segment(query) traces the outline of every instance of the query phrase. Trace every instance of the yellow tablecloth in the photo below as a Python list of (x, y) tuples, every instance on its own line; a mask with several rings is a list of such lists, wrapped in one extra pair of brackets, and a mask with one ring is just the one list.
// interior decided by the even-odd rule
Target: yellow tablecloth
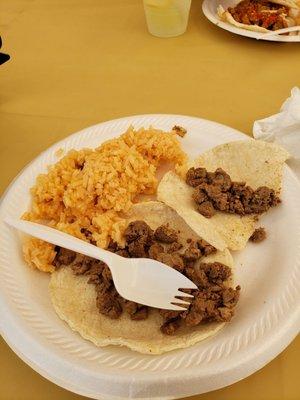
[[(72, 133), (95, 123), (127, 115), (150, 113), (174, 113), (198, 116), (226, 124), (250, 134), (253, 121), (276, 112), (292, 87), (300, 83), (300, 67), (299, 44), (287, 44), (260, 42), (236, 36), (215, 27), (204, 18), (201, 11), (201, 1), (193, 0), (188, 30), (184, 36), (168, 39), (154, 38), (147, 33), (141, 0), (1, 0), (0, 5), (0, 31), (4, 43), (2, 51), (11, 54), (12, 60), (0, 67), (0, 156), (1, 192), (27, 163), (54, 142)], [(299, 337), (278, 357), (267, 366), (247, 379), (219, 391), (193, 397), (193, 399), (248, 400), (295, 400), (300, 398), (300, 389), (298, 372), (300, 349)], [(64, 390), (45, 380), (23, 363), (2, 340), (0, 347), (0, 400), (73, 399), (81, 397)]]

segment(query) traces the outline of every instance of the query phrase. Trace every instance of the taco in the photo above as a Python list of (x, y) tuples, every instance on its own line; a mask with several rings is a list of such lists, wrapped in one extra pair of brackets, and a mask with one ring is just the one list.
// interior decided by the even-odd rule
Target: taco
[(238, 141), (220, 145), (206, 152), (192, 162), (182, 171), (180, 176), (173, 172), (166, 173), (158, 186), (157, 195), (158, 199), (174, 209), (194, 231), (218, 249), (222, 250), (227, 247), (232, 250), (242, 250), (254, 231), (258, 216), (280, 203), (279, 197), (281, 189), (282, 171), (285, 160), (289, 157), (288, 151), (275, 144), (252, 140)]
[(226, 249), (220, 252), (199, 237), (173, 209), (160, 202), (150, 201), (143, 203), (135, 204), (127, 215), (128, 225), (124, 233), (126, 245), (121, 249), (114, 243), (110, 245), (110, 250), (127, 257), (147, 256), (164, 262), (185, 274), (196, 283), (199, 289), (193, 292), (195, 297), (187, 311), (174, 311), (158, 310), (127, 301), (119, 296), (116, 292), (107, 266), (99, 261), (75, 254), (66, 254), (66, 250), (58, 252), (56, 263), (57, 269), (51, 276), (50, 289), (52, 302), (58, 315), (75, 331), (98, 346), (116, 345), (125, 346), (142, 353), (157, 354), (180, 348), (185, 348), (213, 335), (223, 327), (226, 321), (230, 320), (234, 313), (234, 308), (239, 296), (239, 287), (233, 289), (233, 262), (230, 252)]
[(228, 7), (227, 11), (220, 4), (217, 10), (220, 19), (240, 28), (263, 33), (298, 25), (300, 24), (300, 0), (274, 0), (270, 1), (266, 0), (242, 0), (232, 7)]

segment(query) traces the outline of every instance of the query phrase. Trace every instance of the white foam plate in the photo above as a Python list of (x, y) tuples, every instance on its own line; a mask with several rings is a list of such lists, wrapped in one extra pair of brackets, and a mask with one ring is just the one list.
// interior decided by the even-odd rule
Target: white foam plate
[(202, 9), (205, 16), (214, 24), (221, 28), (233, 33), (243, 36), (260, 40), (272, 41), (283, 42), (300, 42), (300, 35), (291, 36), (283, 35), (268, 36), (264, 37), (260, 32), (254, 32), (234, 26), (226, 22), (221, 21), (217, 13), (217, 6), (222, 5), (225, 10), (229, 7), (235, 6), (235, 5), (242, 0), (204, 0), (202, 5)]
[(264, 217), (262, 223), (268, 231), (268, 241), (255, 245), (249, 243), (244, 251), (234, 255), (237, 268), (236, 280), (242, 287), (241, 298), (237, 308), (236, 317), (216, 336), (189, 348), (168, 353), (158, 356), (143, 355), (124, 348), (112, 347), (98, 348), (82, 338), (57, 317), (51, 304), (48, 289), (49, 276), (30, 269), (25, 264), (22, 257), (20, 241), (17, 233), (3, 224), (2, 220), (4, 215), (20, 216), (30, 205), (29, 189), (34, 183), (36, 176), (57, 160), (55, 153), (60, 148), (67, 149), (98, 146), (101, 142), (119, 135), (132, 123), (136, 128), (150, 125), (167, 130), (176, 124), (186, 127), (189, 132), (182, 141), (184, 149), (192, 157), (214, 146), (225, 142), (243, 139), (247, 140), (246, 136), (231, 128), (209, 121), (191, 117), (172, 115), (145, 115), (124, 118), (99, 124), (72, 135), (45, 151), (24, 169), (9, 187), (3, 197), (0, 209), (0, 325), (2, 335), (12, 349), (28, 364), (46, 378), (59, 385), (74, 392), (97, 399), (132, 398), (173, 399), (217, 389), (233, 383), (253, 373), (279, 354), (291, 341), (299, 331), (300, 303), (300, 218), (299, 207), (300, 189), (296, 178), (289, 169), (285, 168), (282, 195), (283, 203)]

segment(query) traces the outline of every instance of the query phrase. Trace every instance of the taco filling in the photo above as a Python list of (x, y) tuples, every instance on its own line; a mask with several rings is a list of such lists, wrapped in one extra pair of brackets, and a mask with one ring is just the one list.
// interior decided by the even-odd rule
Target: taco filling
[[(237, 27), (256, 32), (266, 33), (270, 31), (276, 31), (283, 28), (299, 25), (300, 21), (300, 5), (299, 0), (275, 0), (271, 1), (265, 0), (243, 0), (236, 5), (225, 10), (222, 5), (219, 5), (217, 9), (218, 14), (221, 20), (225, 21)], [(290, 32), (289, 35), (298, 34), (294, 32)]]
[(198, 212), (207, 218), (211, 218), (218, 211), (241, 215), (254, 214), (261, 214), (278, 205), (281, 201), (274, 190), (265, 186), (261, 186), (254, 190), (244, 182), (236, 182), (232, 181), (229, 175), (222, 168), (218, 168), (213, 172), (209, 172), (203, 167), (196, 168), (192, 167), (187, 171), (186, 178), (186, 183), (195, 189), (192, 195)]
[[(181, 311), (158, 310), (163, 319), (160, 329), (163, 334), (172, 335), (182, 326), (193, 327), (208, 322), (225, 322), (230, 321), (234, 313), (234, 308), (238, 300), (240, 287), (232, 288), (227, 283), (232, 274), (231, 268), (219, 262), (203, 262), (205, 257), (216, 252), (215, 248), (202, 239), (196, 240), (190, 238), (182, 240), (180, 232), (173, 229), (167, 224), (158, 226), (154, 231), (145, 221), (137, 220), (130, 223), (124, 232), (125, 240), (125, 247), (120, 248), (116, 243), (111, 243), (109, 250), (123, 257), (134, 258), (146, 257), (160, 261), (178, 270), (194, 282), (200, 289), (188, 291), (194, 295), (188, 309)], [(99, 313), (113, 319), (118, 319), (123, 313), (127, 313), (132, 321), (146, 320), (152, 308), (123, 299), (115, 289), (110, 271), (107, 265), (101, 261), (84, 256), (62, 248), (58, 248), (54, 263), (56, 268), (70, 268), (75, 276), (83, 275), (88, 277), (88, 283), (94, 285), (96, 293), (95, 300)]]
[(254, 25), (271, 30), (276, 30), (284, 28), (288, 26), (286, 18), (288, 14), (288, 7), (278, 4), (273, 3), (269, 1), (261, 0), (243, 0), (234, 7), (229, 7), (228, 11), (237, 22), (247, 25)]

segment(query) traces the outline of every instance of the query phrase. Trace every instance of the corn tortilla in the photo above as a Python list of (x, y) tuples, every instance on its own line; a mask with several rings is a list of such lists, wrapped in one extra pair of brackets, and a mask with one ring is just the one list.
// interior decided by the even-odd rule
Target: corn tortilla
[[(289, 156), (286, 150), (276, 144), (252, 140), (236, 141), (217, 146), (206, 152), (190, 163), (188, 167), (203, 167), (212, 172), (219, 168), (225, 170), (230, 176), (233, 181), (245, 182), (254, 189), (260, 186), (266, 186), (273, 189), (279, 195), (281, 190), (282, 172), (284, 163)], [(217, 211), (211, 219), (206, 218), (197, 212), (195, 204), (192, 198), (193, 188), (187, 185), (184, 180), (173, 172), (169, 172), (164, 176), (159, 185), (157, 192), (158, 199), (174, 209), (187, 223), (199, 235), (221, 251), (226, 247), (232, 250), (242, 250), (255, 229), (257, 215), (240, 216), (236, 214), (229, 214)]]
[[(62, 267), (51, 275), (50, 288), (51, 299), (58, 316), (63, 320), (67, 322), (70, 327), (84, 338), (101, 347), (109, 345), (125, 346), (140, 353), (151, 354), (159, 354), (169, 351), (190, 346), (213, 335), (226, 324), (216, 322), (204, 324), (193, 328), (181, 327), (173, 336), (168, 336), (160, 332), (162, 319), (157, 310), (152, 309), (147, 319), (140, 321), (132, 321), (127, 313), (123, 313), (119, 319), (113, 320), (99, 313), (96, 304), (96, 294), (94, 286), (87, 283), (88, 278), (84, 276), (75, 276), (69, 267)], [(176, 212), (162, 203), (152, 201), (134, 205), (128, 215), (128, 220), (141, 219), (148, 223), (154, 229), (162, 224), (168, 223), (175, 229), (180, 229), (180, 238), (199, 238), (195, 233)], [(207, 262), (219, 261), (233, 268), (233, 261), (229, 251), (225, 250), (201, 259)], [(227, 284), (231, 286), (232, 280), (228, 280)]]

